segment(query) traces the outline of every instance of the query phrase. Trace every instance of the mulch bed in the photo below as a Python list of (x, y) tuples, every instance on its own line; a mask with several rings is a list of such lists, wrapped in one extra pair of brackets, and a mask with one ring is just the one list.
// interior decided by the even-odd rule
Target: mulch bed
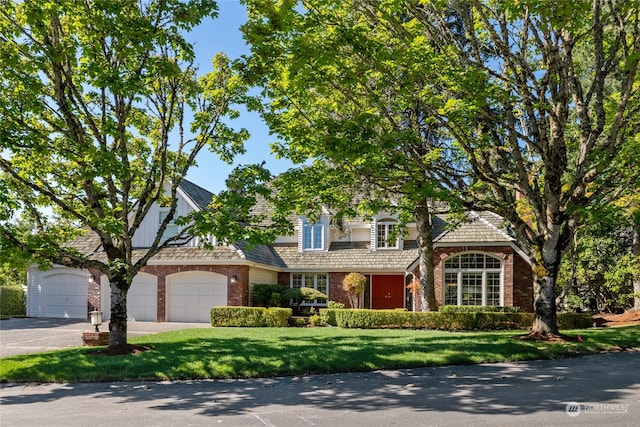
[(146, 351), (152, 350), (152, 347), (139, 345), (126, 344), (121, 346), (109, 347), (102, 349), (89, 352), (89, 354), (102, 355), (112, 356), (133, 354), (134, 355), (140, 354)]

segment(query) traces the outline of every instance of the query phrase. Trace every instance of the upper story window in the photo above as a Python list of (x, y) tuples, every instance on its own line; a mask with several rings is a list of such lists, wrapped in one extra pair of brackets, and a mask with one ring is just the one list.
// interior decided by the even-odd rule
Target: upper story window
[(314, 224), (304, 221), (302, 225), (302, 250), (323, 250), (325, 245), (324, 244), (324, 225), (321, 221)]
[(376, 249), (399, 249), (399, 238), (393, 234), (396, 230), (396, 222), (392, 219), (387, 218), (380, 220), (376, 223)]
[[(179, 227), (174, 223), (173, 218), (167, 225), (164, 232), (161, 237), (162, 241), (170, 238), (176, 236), (179, 232)], [(160, 226), (169, 214), (169, 208), (161, 207), (160, 206), (159, 211), (158, 226)]]

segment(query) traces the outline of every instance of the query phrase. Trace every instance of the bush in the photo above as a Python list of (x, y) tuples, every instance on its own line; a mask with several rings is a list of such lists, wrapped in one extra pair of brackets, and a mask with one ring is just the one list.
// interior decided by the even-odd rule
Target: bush
[(328, 301), (327, 304), (327, 308), (332, 309), (343, 309), (345, 306), (345, 304), (340, 302), (334, 301)]
[(343, 309), (341, 308), (321, 308), (319, 311), (319, 314), (321, 317), (324, 325), (337, 326), (336, 315), (337, 311)]
[(531, 326), (534, 316), (530, 313), (473, 312), (469, 313), (413, 312), (398, 310), (320, 310), (327, 324), (331, 324), (332, 318), (335, 318), (335, 325), (346, 328), (375, 328), (379, 327), (454, 330), (505, 329), (525, 329)]
[(322, 316), (320, 315), (313, 315), (309, 317), (309, 321), (311, 325), (318, 326), (324, 326), (324, 324), (325, 324)]
[(282, 295), (288, 288), (284, 286), (275, 284), (254, 284), (252, 290), (250, 298), (251, 304), (252, 306), (261, 307), (278, 307), (282, 306)]
[(0, 286), (0, 315), (7, 316), (26, 316), (25, 297), (23, 289), (19, 286)]
[(289, 320), (292, 316), (292, 308), (285, 308), (271, 307), (264, 310), (263, 314), (265, 322), (265, 326), (270, 327), (287, 327)]
[(367, 279), (362, 273), (353, 272), (346, 275), (343, 280), (342, 285), (343, 290), (345, 291), (348, 297), (350, 304), (352, 308), (359, 308), (360, 297), (364, 292)]
[(284, 327), (288, 326), (289, 319), (292, 315), (292, 310), (289, 308), (282, 308), (272, 307), (268, 308), (260, 307), (241, 307), (213, 307), (211, 310), (211, 324), (215, 327)]
[(562, 313), (557, 315), (557, 323), (559, 329), (581, 329), (588, 328), (593, 326), (593, 319), (592, 315), (587, 314), (573, 313)]
[(463, 306), (447, 305), (439, 308), (439, 311), (443, 313), (476, 313), (480, 312), (485, 313), (490, 312), (513, 313), (520, 312), (520, 307), (500, 306)]

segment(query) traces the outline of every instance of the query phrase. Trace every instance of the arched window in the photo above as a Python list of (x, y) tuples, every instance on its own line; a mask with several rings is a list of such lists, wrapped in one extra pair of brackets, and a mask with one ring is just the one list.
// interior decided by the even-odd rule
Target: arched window
[(503, 301), (502, 282), (502, 271), (500, 259), (483, 253), (464, 253), (444, 260), (444, 272), (443, 301), (444, 305), (468, 305), (501, 306)]

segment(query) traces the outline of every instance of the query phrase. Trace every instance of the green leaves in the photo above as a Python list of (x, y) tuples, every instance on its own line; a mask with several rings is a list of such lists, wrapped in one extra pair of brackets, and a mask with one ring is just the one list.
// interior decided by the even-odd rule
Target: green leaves
[(27, 214), (34, 218), (33, 237), (3, 224), (2, 235), (24, 250), (61, 264), (75, 266), (86, 265), (87, 259), (60, 246), (70, 235), (49, 224), (45, 212), (56, 215), (56, 220), (88, 229), (97, 234), (108, 258), (108, 263), (91, 264), (105, 272), (110, 272), (109, 262), (126, 271), (130, 279), (150, 256), (159, 250), (159, 242), (153, 243), (140, 263), (132, 265), (132, 239), (153, 204), (170, 189), (166, 207), (176, 206), (175, 187), (195, 163), (198, 153), (206, 147), (221, 155), (228, 162), (244, 150), (243, 144), (248, 136), (246, 130), (235, 131), (226, 121), (238, 115), (236, 105), (245, 101), (246, 87), (232, 63), (222, 54), (214, 58), (214, 72), (197, 79), (193, 49), (183, 35), (205, 19), (216, 16), (216, 4), (211, 0), (130, 2), (61, 0), (54, 2), (4, 2), (0, 15), (0, 112), (3, 122), (0, 138), (1, 204), (3, 222)]

